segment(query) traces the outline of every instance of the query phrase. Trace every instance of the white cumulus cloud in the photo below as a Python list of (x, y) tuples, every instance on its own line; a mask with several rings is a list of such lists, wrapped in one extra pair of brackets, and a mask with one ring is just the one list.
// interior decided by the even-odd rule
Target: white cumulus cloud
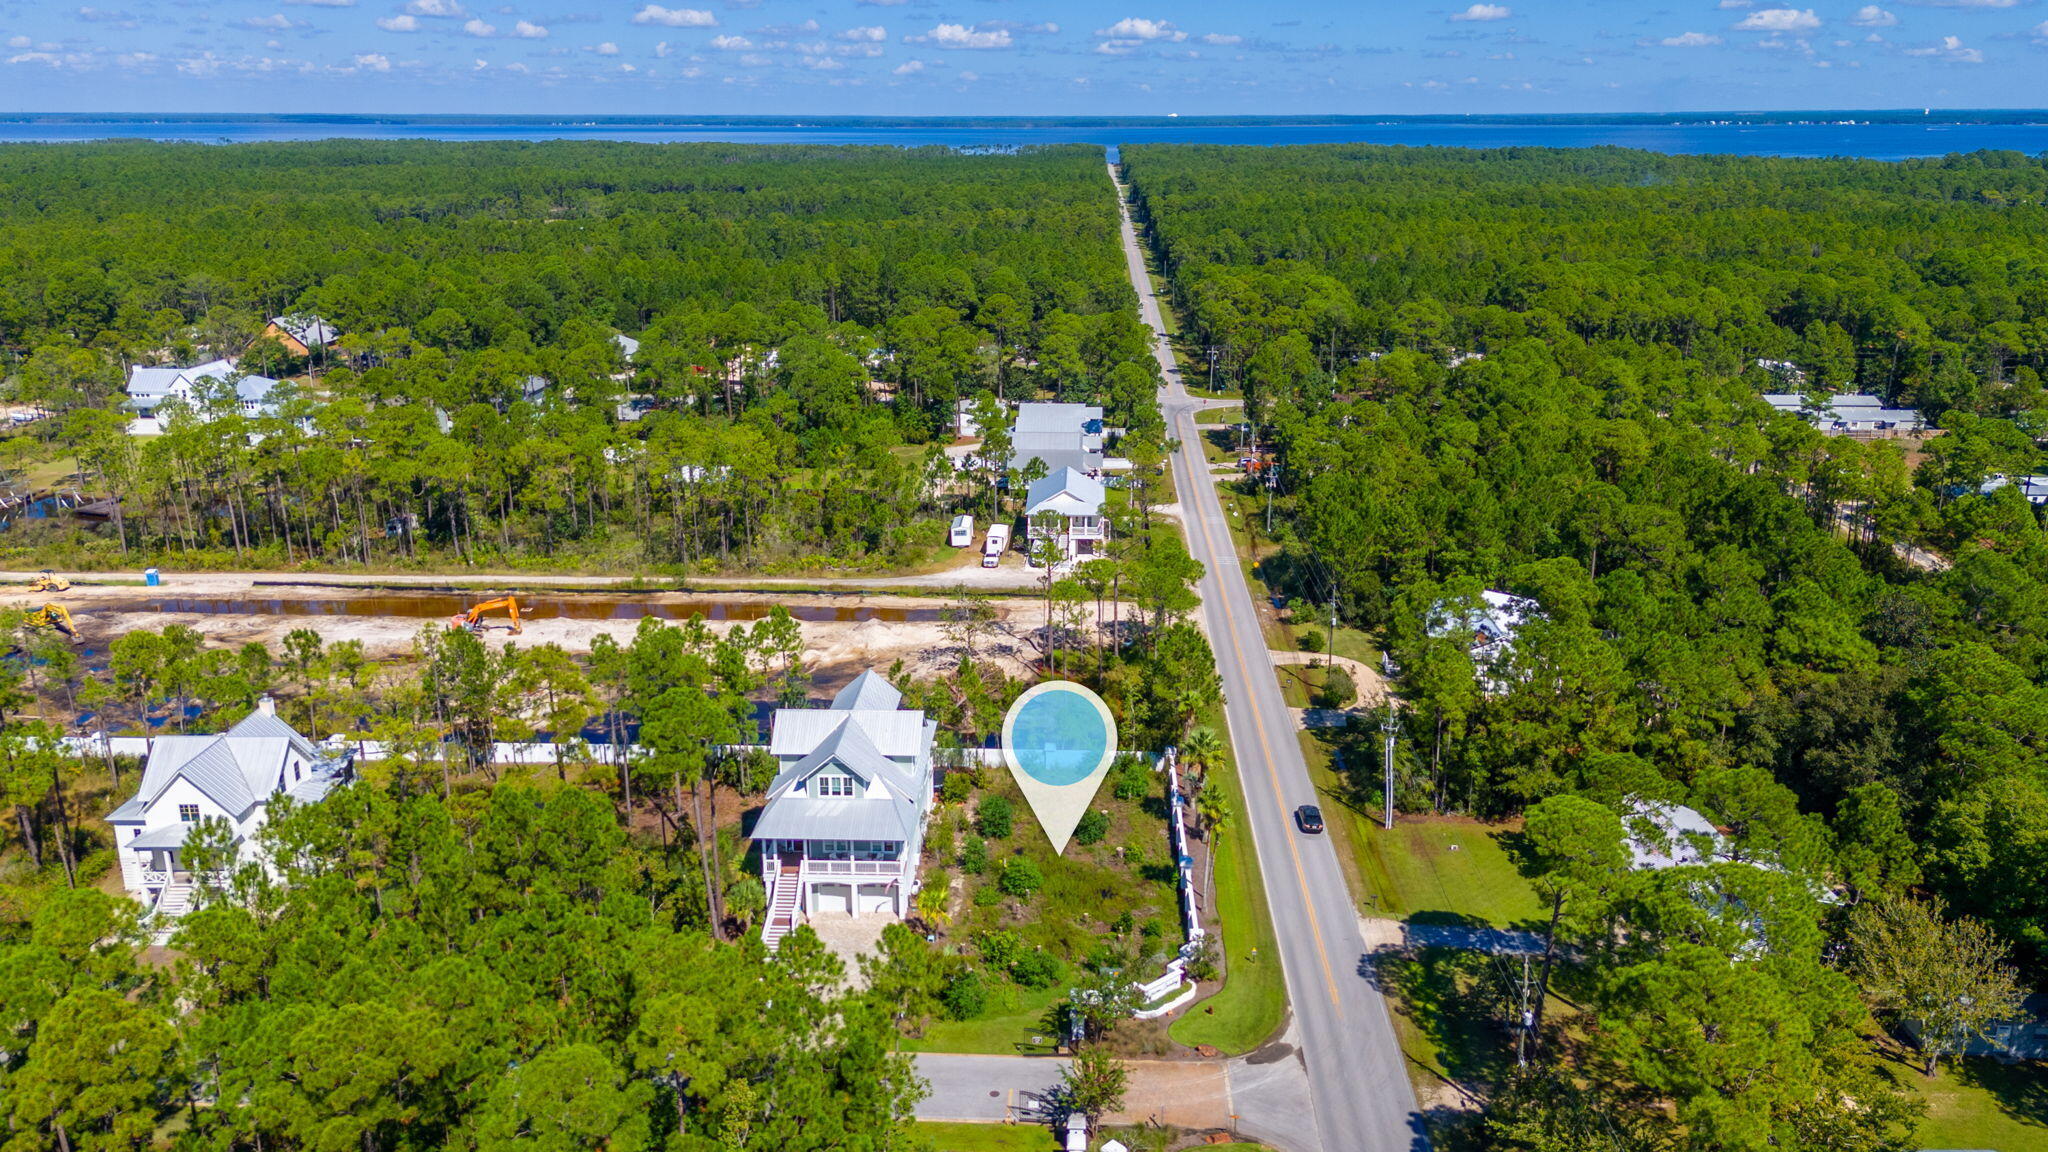
[(725, 51), (742, 51), (753, 48), (752, 42), (742, 35), (720, 35), (710, 40), (710, 47)]
[(1703, 47), (1721, 44), (1722, 40), (1719, 36), (1689, 31), (1682, 34), (1663, 38), (1659, 41), (1660, 45), (1668, 47)]
[(899, 76), (907, 76), (922, 72), (925, 68), (925, 64), (919, 60), (910, 60), (894, 69), (893, 74)]
[(406, 13), (418, 16), (445, 18), (459, 18), (468, 14), (457, 0), (409, 0), (404, 9)]
[(1234, 34), (1226, 34), (1210, 33), (1200, 37), (1203, 43), (1213, 46), (1233, 46), (1242, 43), (1242, 37)]
[(479, 18), (471, 18), (462, 27), (462, 31), (468, 35), (481, 38), (488, 38), (496, 35), (497, 28)]
[(543, 39), (549, 35), (549, 30), (544, 26), (522, 19), (517, 21), (509, 35), (516, 38), (533, 39)]
[(1944, 37), (1938, 45), (1906, 50), (1905, 55), (1920, 57), (1935, 57), (1958, 63), (1979, 64), (1985, 62), (1981, 50), (1966, 47), (1958, 36), (1951, 35)]
[(1486, 3), (1474, 3), (1461, 12), (1452, 15), (1448, 18), (1454, 22), (1488, 22), (1510, 18), (1513, 12), (1508, 6)]
[(718, 22), (714, 14), (706, 10), (683, 8), (670, 8), (651, 3), (646, 5), (631, 18), (634, 24), (676, 27), (715, 27)]
[(1852, 22), (1855, 26), (1876, 28), (1881, 27), (1891, 27), (1897, 25), (1899, 21), (1896, 15), (1876, 5), (1865, 5), (1858, 10)]
[(1812, 9), (1773, 8), (1752, 12), (1734, 27), (1740, 30), (1775, 32), (1795, 32), (1808, 31), (1820, 27), (1821, 21)]
[(928, 41), (942, 48), (953, 49), (996, 49), (1012, 47), (1013, 43), (1010, 31), (1005, 28), (989, 29), (971, 28), (962, 24), (940, 23), (926, 36), (913, 38), (920, 42)]
[(403, 14), (392, 17), (376, 19), (376, 26), (386, 31), (402, 33), (411, 33), (419, 31), (421, 27), (419, 20), (416, 16), (409, 14)]
[(1117, 39), (1148, 41), (1159, 40), (1184, 41), (1187, 34), (1179, 30), (1169, 21), (1127, 17), (1106, 28), (1096, 30), (1095, 36)]
[(591, 50), (602, 56), (616, 56), (620, 51), (616, 43), (607, 41), (597, 45)]
[(837, 39), (859, 42), (880, 42), (886, 40), (886, 29), (882, 26), (864, 26), (847, 29), (836, 34)]
[(357, 68), (370, 71), (381, 72), (388, 72), (391, 68), (391, 63), (388, 57), (381, 54), (371, 53), (354, 56), (354, 61)]
[(267, 16), (246, 18), (243, 22), (244, 26), (252, 29), (263, 30), (286, 30), (295, 26), (293, 21), (281, 14), (274, 14)]

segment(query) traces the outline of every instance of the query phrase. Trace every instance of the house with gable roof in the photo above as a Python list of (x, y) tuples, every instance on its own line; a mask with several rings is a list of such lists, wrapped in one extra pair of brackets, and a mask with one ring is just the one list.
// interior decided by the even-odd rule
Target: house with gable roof
[(332, 325), (317, 315), (305, 314), (290, 314), (270, 318), (258, 339), (270, 338), (276, 340), (291, 356), (302, 357), (333, 342), (339, 336)]
[(271, 803), (283, 795), (298, 803), (316, 803), (353, 776), (348, 755), (326, 753), (276, 715), (274, 701), (265, 696), (255, 711), (222, 734), (161, 736), (152, 742), (137, 793), (106, 818), (113, 829), (125, 888), (159, 919), (172, 919), (186, 912), (197, 879), (181, 857), (187, 840), (202, 819), (225, 819), (231, 826), (240, 861), (254, 860), (253, 837), (267, 820)]
[[(1047, 536), (1055, 541), (1063, 562), (1090, 558), (1103, 552), (1109, 537), (1109, 521), (1104, 512), (1107, 491), (1102, 481), (1072, 468), (1063, 468), (1028, 485), (1026, 493), (1026, 555), (1034, 565), (1039, 554), (1034, 542)], [(1040, 516), (1049, 514), (1055, 519), (1049, 526), (1040, 525)]]
[(800, 921), (824, 912), (860, 916), (878, 913), (902, 918), (915, 892), (925, 829), (934, 799), (933, 746), (938, 726), (921, 711), (901, 707), (901, 693), (870, 668), (841, 690), (826, 709), (779, 708), (771, 716), (769, 750), (779, 767), (751, 836), (759, 852), (769, 907), (762, 938), (772, 948)]
[(275, 414), (281, 381), (255, 374), (238, 374), (235, 364), (225, 358), (190, 367), (131, 367), (126, 388), (128, 399), (123, 406), (135, 414), (128, 428), (130, 435), (155, 435), (163, 432), (168, 422), (165, 407), (175, 401), (197, 409), (198, 395), (203, 386), (218, 381), (231, 381), (241, 414), (251, 417)]

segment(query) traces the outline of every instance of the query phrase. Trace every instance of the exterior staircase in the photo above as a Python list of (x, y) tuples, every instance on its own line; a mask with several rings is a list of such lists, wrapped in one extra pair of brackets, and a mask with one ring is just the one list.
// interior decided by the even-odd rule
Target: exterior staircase
[(167, 943), (175, 930), (177, 920), (190, 910), (193, 887), (191, 883), (172, 883), (163, 889), (151, 913), (151, 923), (153, 943), (160, 945)]
[(796, 869), (784, 869), (773, 885), (769, 907), (762, 926), (762, 941), (771, 952), (777, 949), (782, 938), (792, 931), (798, 922), (798, 904), (801, 888)]

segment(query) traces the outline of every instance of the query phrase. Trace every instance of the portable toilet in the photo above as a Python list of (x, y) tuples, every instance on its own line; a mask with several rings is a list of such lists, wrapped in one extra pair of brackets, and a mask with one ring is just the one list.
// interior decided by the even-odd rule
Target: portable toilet
[(1067, 1116), (1064, 1146), (1065, 1152), (1087, 1152), (1088, 1121), (1086, 1117), (1079, 1113), (1071, 1113)]
[(150, 567), (145, 570), (144, 575), (145, 585), (151, 587), (155, 587), (160, 585), (160, 570), (154, 567)]

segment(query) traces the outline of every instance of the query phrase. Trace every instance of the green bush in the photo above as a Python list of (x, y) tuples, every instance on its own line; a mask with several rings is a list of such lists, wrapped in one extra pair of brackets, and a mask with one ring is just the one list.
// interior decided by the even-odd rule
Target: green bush
[(1057, 958), (1050, 953), (1042, 951), (1032, 951), (1019, 956), (1010, 966), (1011, 977), (1018, 983), (1028, 988), (1041, 989), (1052, 987), (1063, 978), (1063, 967)]
[(962, 969), (950, 977), (939, 996), (947, 1017), (956, 1021), (966, 1021), (978, 1018), (987, 1010), (988, 990), (980, 973), (972, 969)]
[(927, 850), (931, 859), (942, 863), (952, 860), (955, 854), (957, 831), (955, 819), (948, 818), (937, 822), (933, 828), (928, 841)]
[(1100, 810), (1090, 809), (1081, 819), (1075, 827), (1074, 836), (1075, 841), (1084, 846), (1091, 846), (1100, 842), (1106, 836), (1109, 829), (1109, 819), (1106, 813)]
[(1356, 699), (1357, 693), (1355, 682), (1345, 669), (1333, 665), (1326, 670), (1323, 684), (1317, 695), (1317, 706), (1332, 709), (1340, 709), (1348, 706)]
[(985, 873), (988, 863), (986, 843), (979, 836), (969, 835), (963, 843), (959, 861), (962, 871), (972, 875), (979, 875)]
[(998, 883), (1004, 893), (1023, 899), (1028, 899), (1044, 885), (1043, 877), (1037, 866), (1027, 859), (1019, 857), (1008, 860), (1004, 863)]
[(1008, 837), (1013, 830), (1014, 810), (1011, 801), (1005, 796), (993, 795), (984, 798), (976, 807), (976, 826), (981, 835), (989, 839), (1000, 840)]
[(1303, 651), (1314, 652), (1322, 651), (1324, 635), (1311, 627), (1299, 632), (1298, 639), (1299, 646)]
[(1112, 793), (1118, 800), (1129, 801), (1141, 800), (1153, 790), (1153, 773), (1142, 759), (1123, 759), (1113, 768)]
[(984, 964), (992, 971), (1009, 969), (1018, 956), (1022, 945), (1016, 933), (1002, 928), (975, 933), (973, 940)]
[(967, 772), (955, 770), (947, 773), (940, 786), (940, 800), (950, 804), (964, 804), (971, 794), (973, 787), (973, 777)]

